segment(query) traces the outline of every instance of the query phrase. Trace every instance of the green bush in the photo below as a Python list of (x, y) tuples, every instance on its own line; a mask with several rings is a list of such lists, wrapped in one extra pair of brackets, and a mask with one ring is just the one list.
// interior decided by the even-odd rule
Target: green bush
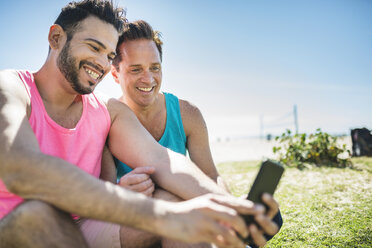
[[(281, 135), (276, 137), (276, 141), (279, 141), (279, 146), (274, 146), (273, 149), (274, 154), (278, 155), (280, 161), (290, 167), (304, 168), (308, 165), (336, 167), (342, 168), (349, 167), (353, 167), (350, 158), (351, 152), (347, 149), (345, 144), (341, 147), (337, 147), (337, 137), (331, 135), (325, 132), (322, 132), (321, 129), (317, 129), (315, 133), (308, 135), (304, 133), (292, 135), (290, 130), (288, 130)], [(339, 155), (346, 152), (349, 156), (346, 158), (339, 158)]]

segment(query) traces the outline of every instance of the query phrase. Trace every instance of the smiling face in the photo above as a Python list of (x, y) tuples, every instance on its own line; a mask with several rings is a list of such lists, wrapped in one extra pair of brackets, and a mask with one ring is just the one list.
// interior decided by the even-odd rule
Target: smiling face
[(162, 77), (161, 62), (159, 52), (154, 42), (155, 41), (144, 39), (123, 42), (120, 46), (119, 50), (121, 55), (121, 61), (118, 66), (118, 72), (113, 66), (111, 71), (116, 82), (119, 83), (122, 89), (125, 102), (129, 105), (135, 104), (142, 107), (146, 107), (154, 104), (158, 96), (161, 84)]
[(88, 17), (80, 23), (71, 40), (67, 40), (57, 58), (57, 65), (60, 71), (76, 93), (81, 94), (88, 94), (92, 92), (98, 84), (111, 68), (111, 62), (115, 55), (115, 49), (118, 38), (118, 33), (112, 25), (101, 20), (96, 17), (91, 16)]

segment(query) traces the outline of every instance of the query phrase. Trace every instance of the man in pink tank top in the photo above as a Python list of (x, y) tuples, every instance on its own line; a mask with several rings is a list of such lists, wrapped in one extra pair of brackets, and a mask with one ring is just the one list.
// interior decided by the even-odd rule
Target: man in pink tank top
[[(65, 6), (54, 24), (50, 28), (48, 38), (50, 50), (44, 65), (35, 73), (7, 70), (0, 73), (0, 247), (124, 247), (120, 225), (129, 226), (182, 242), (193, 243), (214, 243), (221, 247), (245, 247), (238, 236), (250, 235), (257, 245), (263, 245), (265, 241), (262, 232), (254, 225), (247, 227), (239, 214), (250, 214), (255, 216), (257, 222), (266, 233), (273, 234), (277, 232), (277, 227), (271, 220), (278, 208), (275, 200), (269, 195), (265, 201), (270, 207), (268, 213), (264, 214), (263, 208), (248, 201), (231, 197), (198, 169), (190, 160), (159, 145), (143, 127), (126, 105), (114, 99), (99, 99), (93, 93), (96, 86), (110, 70), (111, 61), (115, 56), (116, 45), (123, 21), (119, 9), (113, 8), (111, 1), (86, 0), (79, 2), (73, 2)], [(101, 164), (112, 163), (112, 158), (106, 155), (104, 146), (106, 142), (114, 156), (125, 163), (136, 167), (155, 166), (152, 178), (156, 184), (181, 198), (191, 200), (175, 203), (153, 199), (98, 179), (101, 171)]]

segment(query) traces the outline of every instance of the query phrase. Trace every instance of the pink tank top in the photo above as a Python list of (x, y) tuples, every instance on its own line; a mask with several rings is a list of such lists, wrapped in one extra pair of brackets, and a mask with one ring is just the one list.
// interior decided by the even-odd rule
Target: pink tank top
[[(72, 129), (67, 129), (59, 125), (49, 117), (45, 109), (44, 105), (34, 81), (33, 74), (27, 71), (17, 71), (26, 89), (31, 100), (31, 114), (29, 118), (29, 122), (38, 141), (40, 149), (43, 153), (63, 159), (77, 166), (88, 173), (98, 178), (100, 174), (101, 168), (102, 151), (110, 128), (111, 123), (109, 114), (105, 104), (96, 97), (93, 93), (82, 96), (83, 108), (83, 113), (76, 127)], [(24, 200), (22, 198), (9, 192), (0, 179), (0, 219), (10, 212), (19, 204)]]

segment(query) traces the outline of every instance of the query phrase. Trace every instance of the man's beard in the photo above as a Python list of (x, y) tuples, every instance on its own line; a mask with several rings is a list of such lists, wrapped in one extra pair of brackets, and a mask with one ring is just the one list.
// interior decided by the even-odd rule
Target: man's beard
[(57, 59), (57, 65), (59, 69), (71, 86), (77, 93), (81, 95), (88, 94), (93, 92), (93, 89), (89, 87), (84, 87), (80, 82), (78, 74), (79, 74), (79, 71), (84, 63), (84, 61), (80, 61), (79, 68), (76, 68), (76, 58), (71, 55), (70, 56), (70, 51), (69, 47), (70, 45), (70, 41), (67, 41)]

